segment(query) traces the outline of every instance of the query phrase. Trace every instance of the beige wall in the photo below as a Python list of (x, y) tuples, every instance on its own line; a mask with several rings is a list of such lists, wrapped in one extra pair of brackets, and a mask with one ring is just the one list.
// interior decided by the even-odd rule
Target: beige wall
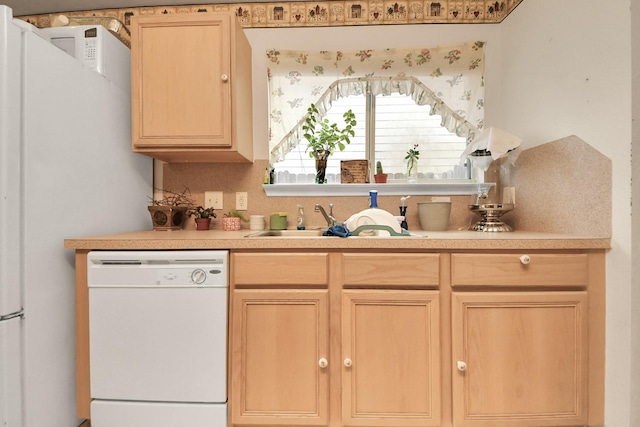
[[(632, 74), (632, 151), (637, 157), (640, 152), (640, 8), (636, 2), (631, 6)], [(630, 371), (631, 391), (631, 405), (630, 425), (636, 426), (640, 425), (640, 362), (640, 315), (640, 310), (634, 309), (629, 323), (634, 326), (630, 332), (631, 349), (630, 353), (631, 365)], [(631, 235), (632, 243), (632, 260), (637, 261), (640, 248), (640, 217), (637, 204), (640, 199), (640, 185), (634, 185), (632, 195), (632, 201), (636, 201), (636, 205), (632, 213), (632, 231)], [(632, 273), (630, 306), (635, 307), (640, 307), (640, 263), (632, 262)], [(636, 183), (640, 182), (640, 162), (636, 161), (632, 166), (632, 178)]]
[[(638, 4), (630, 0), (612, 0), (605, 3), (594, 0), (526, 0), (501, 25), (503, 45), (502, 87), (503, 99), (499, 114), (499, 126), (508, 124), (513, 132), (523, 138), (527, 146), (533, 146), (571, 134), (579, 136), (612, 160), (612, 248), (607, 257), (607, 304), (606, 425), (613, 427), (634, 427), (638, 425), (639, 394), (631, 392), (632, 378), (636, 385), (640, 377), (638, 352), (634, 351), (638, 344), (639, 326), (633, 295), (638, 300), (637, 272), (633, 277), (632, 266), (638, 264), (632, 245), (631, 141), (631, 109), (632, 101), (631, 24), (629, 11)], [(587, 169), (582, 172), (583, 186), (588, 187), (598, 183), (600, 177)], [(575, 212), (578, 217), (600, 200), (587, 198)], [(631, 419), (631, 410), (635, 411), (635, 423)]]

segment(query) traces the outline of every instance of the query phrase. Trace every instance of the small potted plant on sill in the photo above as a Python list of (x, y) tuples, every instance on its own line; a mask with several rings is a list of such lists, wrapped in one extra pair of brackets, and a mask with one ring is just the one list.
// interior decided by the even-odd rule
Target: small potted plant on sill
[(216, 214), (214, 212), (214, 208), (210, 207), (205, 209), (203, 206), (197, 206), (189, 211), (189, 215), (194, 217), (196, 225), (196, 230), (209, 230), (210, 228), (212, 218), (216, 218)]
[(343, 152), (347, 144), (350, 144), (350, 138), (355, 136), (354, 128), (357, 124), (354, 112), (350, 109), (343, 114), (345, 125), (344, 129), (339, 129), (336, 123), (330, 124), (328, 119), (319, 120), (319, 112), (315, 104), (311, 104), (307, 111), (307, 116), (304, 124), (302, 128), (305, 138), (308, 142), (307, 150), (310, 156), (315, 159), (316, 167), (316, 172), (315, 183), (321, 184), (325, 183), (326, 166), (328, 157), (333, 154), (336, 148)]
[(413, 147), (408, 150), (404, 159), (407, 160), (407, 183), (416, 183), (418, 180), (418, 162), (420, 154), (419, 149), (418, 151), (419, 145), (414, 143)]
[(248, 222), (248, 221), (239, 210), (233, 210), (224, 214), (223, 220), (222, 227), (224, 231), (236, 231), (241, 229), (241, 222)]
[(182, 193), (178, 193), (167, 190), (159, 190), (163, 192), (163, 197), (157, 201), (151, 198), (151, 204), (148, 208), (152, 219), (153, 229), (162, 231), (171, 230), (178, 230), (182, 229), (185, 220), (187, 216), (187, 211), (196, 204), (191, 197), (190, 189), (186, 188)]
[(376, 174), (374, 174), (374, 177), (375, 183), (385, 183), (387, 182), (388, 174), (384, 173), (383, 170), (382, 164), (379, 160), (376, 163)]

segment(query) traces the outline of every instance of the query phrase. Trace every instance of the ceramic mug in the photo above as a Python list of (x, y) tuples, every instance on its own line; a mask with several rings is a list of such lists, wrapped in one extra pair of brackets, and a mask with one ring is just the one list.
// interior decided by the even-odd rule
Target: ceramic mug
[(254, 231), (264, 230), (265, 222), (264, 216), (262, 215), (251, 215), (250, 218), (250, 230), (256, 230)]

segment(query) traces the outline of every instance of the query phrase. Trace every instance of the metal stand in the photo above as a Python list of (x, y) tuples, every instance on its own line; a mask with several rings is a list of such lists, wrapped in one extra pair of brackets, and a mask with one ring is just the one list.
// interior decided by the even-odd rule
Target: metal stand
[(469, 205), (469, 209), (473, 212), (481, 215), (481, 220), (470, 227), (470, 230), (486, 232), (507, 232), (512, 231), (511, 227), (500, 220), (499, 218), (509, 211), (513, 210), (514, 206), (513, 204), (475, 204)]

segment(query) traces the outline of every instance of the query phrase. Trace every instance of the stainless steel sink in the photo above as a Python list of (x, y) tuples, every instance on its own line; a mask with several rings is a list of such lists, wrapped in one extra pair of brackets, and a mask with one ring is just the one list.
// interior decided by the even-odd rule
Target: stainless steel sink
[(251, 237), (249, 238), (258, 237), (304, 237), (308, 238), (309, 237), (322, 236), (324, 230), (316, 229), (307, 229), (305, 230), (271, 230), (261, 231), (254, 233), (246, 235), (245, 237)]
[[(270, 237), (293, 238), (306, 238), (322, 236), (324, 229), (307, 229), (305, 230), (268, 230), (256, 232), (246, 235), (245, 237), (253, 238)], [(389, 236), (368, 235), (351, 236), (348, 238), (384, 238)], [(409, 233), (402, 236), (405, 237), (424, 238), (428, 236), (425, 235), (413, 233)]]

